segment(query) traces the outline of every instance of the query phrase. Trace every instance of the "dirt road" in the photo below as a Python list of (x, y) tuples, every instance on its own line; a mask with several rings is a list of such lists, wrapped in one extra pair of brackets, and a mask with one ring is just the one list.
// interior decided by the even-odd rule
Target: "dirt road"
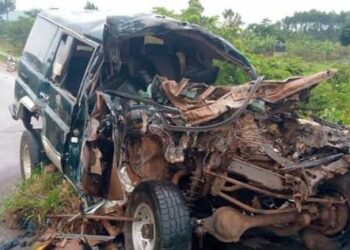
[[(21, 134), (23, 130), (23, 127), (21, 123), (12, 119), (8, 110), (8, 105), (14, 101), (13, 96), (15, 73), (10, 73), (5, 70), (4, 64), (0, 63), (0, 129), (0, 205), (2, 205), (3, 199), (14, 191), (16, 184), (20, 178), (19, 161), (19, 145)], [(10, 230), (0, 222), (0, 242), (10, 239), (15, 235), (15, 231)]]
[(0, 191), (0, 204), (4, 196), (9, 193), (16, 182), (20, 178), (19, 161), (19, 144), (21, 133), (23, 130), (22, 122), (16, 121), (12, 119), (8, 110), (8, 106), (14, 101), (13, 95), (14, 81), (15, 77), (15, 73), (10, 73), (5, 70), (4, 64), (0, 64), (0, 122)]

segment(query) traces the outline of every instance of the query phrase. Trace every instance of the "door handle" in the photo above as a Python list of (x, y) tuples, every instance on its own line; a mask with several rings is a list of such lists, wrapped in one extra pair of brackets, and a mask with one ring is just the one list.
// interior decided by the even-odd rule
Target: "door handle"
[(49, 100), (49, 96), (45, 93), (43, 92), (39, 92), (39, 95), (42, 100), (46, 102)]

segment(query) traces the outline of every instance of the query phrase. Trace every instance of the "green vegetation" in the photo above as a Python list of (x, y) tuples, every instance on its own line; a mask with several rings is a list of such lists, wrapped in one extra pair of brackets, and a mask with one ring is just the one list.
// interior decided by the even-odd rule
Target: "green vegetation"
[[(303, 108), (306, 113), (312, 113), (335, 122), (350, 124), (350, 47), (344, 47), (349, 43), (343, 42), (339, 43), (340, 34), (348, 34), (347, 27), (343, 25), (350, 19), (350, 12), (335, 13), (312, 10), (305, 12), (296, 12), (293, 16), (287, 17), (278, 22), (274, 23), (265, 18), (261, 23), (251, 24), (242, 29), (242, 17), (230, 9), (224, 11), (221, 19), (217, 16), (209, 17), (203, 15), (204, 10), (199, 0), (190, 0), (188, 8), (183, 10), (179, 13), (160, 7), (155, 7), (153, 11), (159, 14), (198, 24), (221, 36), (233, 44), (246, 55), (255, 67), (258, 73), (269, 79), (282, 79), (294, 75), (303, 75), (310, 74), (330, 68), (335, 68), (339, 70), (336, 76), (327, 82), (320, 85), (313, 90), (308, 104), (304, 104)], [(239, 84), (246, 80), (241, 71), (220, 63), (221, 75), (218, 81), (219, 84)], [(282, 53), (276, 53), (276, 44), (282, 44), (286, 47), (286, 51)]]
[[(350, 12), (329, 13), (312, 10), (308, 12), (300, 12), (275, 23), (266, 18), (261, 23), (251, 24), (243, 28), (243, 21), (240, 15), (229, 8), (223, 12), (222, 17), (216, 16), (204, 16), (204, 9), (199, 0), (189, 0), (189, 6), (185, 9), (178, 13), (161, 7), (156, 7), (152, 10), (156, 13), (200, 25), (221, 36), (233, 44), (244, 53), (256, 68), (257, 72), (269, 79), (281, 79), (294, 75), (302, 75), (314, 73), (329, 68), (337, 68), (338, 72), (335, 77), (314, 89), (308, 103), (302, 106), (305, 113), (312, 113), (335, 122), (350, 124), (350, 45)], [(5, 201), (2, 209), (4, 214), (15, 214), (19, 217), (33, 220), (39, 224), (43, 223), (43, 218), (49, 213), (58, 213), (70, 208), (76, 203), (76, 196), (69, 184), (65, 182), (59, 173), (53, 173), (39, 172), (27, 181), (20, 184), (17, 193)], [(0, 18), (0, 51), (9, 51), (16, 56), (20, 55), (31, 27), (39, 10), (33, 9), (17, 20), (9, 22)], [(217, 84), (238, 84), (248, 81), (244, 73), (236, 68), (221, 62), (214, 63), (222, 69)], [(0, 14), (5, 14), (12, 10), (13, 0), (0, 1)], [(286, 48), (286, 52), (276, 53), (276, 44), (283, 44)], [(98, 9), (93, 3), (87, 2), (85, 9)], [(4, 7), (4, 3), (9, 4)]]
[[(0, 15), (6, 14), (6, 19), (8, 23), (8, 16), (9, 12), (13, 11), (13, 9), (14, 11), (16, 7), (16, 3), (15, 0), (1, 0), (0, 3)], [(0, 19), (1, 21), (1, 16)]]
[(21, 183), (18, 187), (18, 191), (12, 196), (6, 199), (1, 209), (4, 216), (14, 216), (19, 219), (30, 220), (40, 225), (44, 222), (45, 216), (50, 213), (57, 213), (66, 211), (66, 209), (72, 208), (72, 205), (77, 203), (77, 197), (72, 189), (71, 185), (68, 182), (64, 181), (62, 176), (59, 172), (52, 173), (48, 173), (44, 171), (40, 171), (34, 174), (30, 179)]
[(5, 52), (9, 51), (12, 54), (16, 56), (20, 56), (24, 47), (25, 43), (35, 19), (36, 15), (40, 12), (36, 9), (34, 9), (26, 12), (25, 11), (25, 15), (20, 17), (19, 19), (15, 21), (7, 22), (3, 20), (0, 20), (0, 50)]
[(340, 35), (340, 40), (342, 45), (345, 46), (350, 45), (350, 23), (349, 23), (343, 27)]
[(338, 39), (342, 25), (349, 19), (350, 15), (350, 11), (343, 11), (339, 13), (318, 11), (313, 9), (309, 11), (297, 12), (292, 16), (288, 17), (285, 17), (282, 21), (283, 30), (301, 33), (309, 35), (317, 39), (324, 40), (331, 40), (335, 41)]
[[(314, 73), (329, 68), (338, 68), (339, 72), (335, 78), (315, 88), (310, 99), (310, 103), (304, 106), (307, 112), (311, 112), (336, 122), (350, 123), (349, 115), (350, 111), (350, 87), (350, 46), (346, 46), (350, 44), (350, 11), (345, 11), (338, 13), (313, 10), (301, 12), (296, 12), (293, 16), (288, 16), (277, 22), (265, 19), (261, 22), (243, 26), (244, 22), (239, 14), (231, 9), (224, 10), (221, 16), (208, 16), (204, 15), (204, 9), (199, 0), (189, 0), (188, 7), (178, 12), (161, 7), (155, 7), (152, 12), (200, 25), (221, 36), (233, 44), (246, 55), (255, 67), (258, 73), (268, 78), (282, 79), (292, 75), (302, 75)], [(20, 55), (31, 26), (38, 11), (34, 10), (28, 12), (19, 20), (7, 23), (4, 19), (0, 25), (0, 50), (5, 51), (9, 50), (15, 55)], [(231, 66), (219, 62), (215, 62), (222, 70), (217, 84), (237, 84), (245, 82), (247, 79), (241, 71)], [(87, 0), (86, 9), (97, 9), (96, 5)], [(277, 44), (285, 48), (286, 52), (278, 53)]]

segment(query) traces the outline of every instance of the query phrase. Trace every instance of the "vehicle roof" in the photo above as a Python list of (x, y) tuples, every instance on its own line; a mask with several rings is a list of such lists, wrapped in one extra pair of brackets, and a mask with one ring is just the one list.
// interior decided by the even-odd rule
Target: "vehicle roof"
[(254, 68), (245, 57), (231, 44), (218, 36), (197, 25), (186, 23), (162, 16), (153, 14), (142, 14), (131, 16), (114, 15), (116, 14), (109, 12), (92, 10), (76, 11), (54, 10), (47, 10), (42, 12), (38, 15), (60, 26), (70, 30), (81, 36), (89, 39), (100, 44), (104, 43), (104, 37), (107, 29), (108, 36), (117, 39), (124, 36), (155, 34), (160, 34), (170, 32), (168, 31), (194, 32), (203, 39), (213, 44), (222, 51), (230, 55), (236, 62), (244, 67), (246, 71), (250, 71), (255, 74)]
[[(163, 24), (178, 24), (182, 22), (162, 16), (154, 14), (142, 14), (126, 16), (127, 15), (118, 15), (112, 12), (95, 10), (72, 11), (60, 10), (52, 9), (54, 10), (45, 10), (40, 12), (39, 16), (48, 20), (62, 27), (70, 30), (80, 35), (102, 44), (103, 39), (103, 34), (105, 25), (108, 21), (106, 20), (111, 20), (115, 23), (123, 27), (119, 31), (124, 34), (125, 31), (132, 32), (136, 32), (140, 29)], [(199, 28), (197, 25), (189, 25), (194, 27), (195, 26)], [(138, 24), (142, 23), (141, 26)]]
[(80, 35), (88, 38), (98, 43), (102, 43), (104, 26), (106, 23), (108, 12), (98, 11), (92, 10), (76, 11), (54, 10), (45, 10), (40, 12), (39, 16), (52, 22), (62, 27), (67, 29)]
[(186, 25), (182, 22), (162, 16), (154, 14), (142, 14), (126, 16), (122, 15), (118, 15), (112, 12), (95, 10), (69, 11), (52, 9), (54, 10), (45, 10), (40, 12), (39, 16), (48, 20), (66, 29), (68, 29), (82, 36), (86, 37), (99, 43), (103, 43), (103, 32), (106, 23), (113, 23), (117, 28), (117, 35), (122, 35), (142, 32), (143, 30), (161, 26), (166, 27), (170, 27), (170, 29), (181, 29), (202, 29), (200, 26), (186, 23)]

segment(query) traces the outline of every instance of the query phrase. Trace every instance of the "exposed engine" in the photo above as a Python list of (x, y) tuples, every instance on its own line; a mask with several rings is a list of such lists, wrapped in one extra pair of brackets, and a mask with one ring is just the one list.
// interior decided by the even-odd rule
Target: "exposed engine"
[[(105, 162), (96, 167), (96, 161), (89, 165), (90, 172), (102, 176), (108, 164), (114, 164), (106, 152), (106, 145), (116, 145), (115, 140), (119, 141), (121, 146), (119, 158), (118, 175), (127, 197), (140, 182), (151, 180), (160, 180), (171, 181), (181, 189), (199, 229), (209, 233), (224, 242), (238, 241), (246, 230), (256, 227), (264, 227), (280, 235), (290, 235), (305, 227), (310, 226), (330, 235), (340, 232), (347, 225), (348, 217), (344, 197), (326, 194), (321, 191), (328, 179), (348, 172), (350, 162), (349, 153), (350, 143), (349, 130), (339, 125), (329, 123), (317, 118), (312, 121), (301, 119), (297, 112), (297, 105), (303, 98), (307, 98), (309, 90), (321, 81), (331, 77), (334, 72), (326, 71), (308, 77), (288, 79), (282, 82), (266, 81), (259, 79), (255, 82), (233, 87), (215, 87), (183, 80), (179, 83), (165, 78), (156, 77), (151, 86), (153, 96), (148, 99), (132, 96), (124, 96), (120, 91), (108, 90), (99, 94), (93, 117), (90, 122), (90, 148), (90, 153)], [(123, 105), (115, 109), (113, 103), (122, 100)], [(155, 100), (159, 95), (163, 97), (161, 102)]]

